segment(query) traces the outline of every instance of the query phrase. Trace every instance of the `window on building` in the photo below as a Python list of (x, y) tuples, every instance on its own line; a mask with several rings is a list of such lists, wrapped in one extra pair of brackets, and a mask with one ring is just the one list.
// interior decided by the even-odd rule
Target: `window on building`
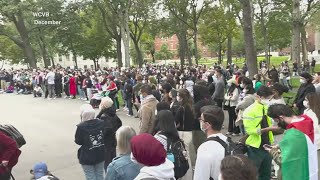
[(94, 69), (94, 65), (89, 66), (92, 68), (90, 69)]
[(84, 69), (87, 69), (87, 65), (84, 65)]
[(59, 62), (62, 62), (62, 57), (63, 56), (59, 55)]

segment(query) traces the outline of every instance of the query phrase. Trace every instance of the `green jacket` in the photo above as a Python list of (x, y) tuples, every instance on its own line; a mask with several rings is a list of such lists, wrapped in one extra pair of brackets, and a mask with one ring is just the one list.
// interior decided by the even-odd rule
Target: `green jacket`
[[(261, 128), (260, 121), (262, 120), (263, 114), (263, 107), (264, 109), (265, 114), (267, 114), (268, 108), (268, 106), (262, 104), (256, 101), (246, 109), (243, 114), (243, 121), (244, 127), (246, 132), (249, 136), (246, 141), (246, 145), (248, 145), (252, 147), (259, 148), (261, 144), (261, 136), (260, 132)], [(273, 142), (273, 135), (271, 131), (267, 134), (269, 134), (269, 138), (271, 145)], [(267, 121), (270, 128), (272, 124), (270, 117), (267, 116)]]

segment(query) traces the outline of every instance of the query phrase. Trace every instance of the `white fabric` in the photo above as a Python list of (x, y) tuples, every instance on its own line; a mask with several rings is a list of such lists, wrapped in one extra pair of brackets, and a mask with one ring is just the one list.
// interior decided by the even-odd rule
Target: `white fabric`
[(54, 83), (55, 73), (51, 71), (46, 75), (46, 78), (44, 79), (47, 79), (48, 84), (56, 84)]
[(239, 92), (238, 88), (235, 88), (233, 92), (232, 91), (232, 96), (229, 96), (229, 93), (227, 92), (224, 97), (226, 101), (225, 104), (226, 105), (228, 105), (229, 102), (227, 101), (230, 100), (230, 107), (232, 107), (237, 106), (239, 99)]
[(286, 105), (286, 103), (283, 97), (279, 98), (281, 99), (272, 99), (268, 102), (268, 106), (270, 106), (276, 104), (282, 104)]
[(159, 180), (169, 180), (173, 178), (174, 178), (174, 165), (170, 160), (166, 159), (166, 161), (162, 164), (158, 166), (145, 166), (140, 169), (140, 173), (138, 175), (134, 180), (140, 180), (146, 178), (155, 178)]
[[(225, 156), (225, 150), (223, 146), (219, 143), (215, 141), (207, 141), (200, 145), (198, 149), (194, 175), (193, 179), (198, 180), (206, 180), (210, 178), (211, 177), (214, 179), (218, 179), (218, 177), (220, 173), (220, 165), (222, 160)], [(220, 133), (218, 134), (214, 134), (207, 137), (215, 137), (217, 136), (224, 141), (227, 142), (227, 137)]]
[(305, 135), (307, 143), (308, 149), (308, 155), (309, 173), (309, 180), (318, 180), (318, 164), (317, 149), (316, 145), (312, 143), (311, 138), (310, 140), (309, 136)]
[(314, 137), (315, 145), (317, 145), (317, 149), (320, 149), (320, 131), (318, 121), (319, 123), (319, 121), (316, 115), (312, 110), (308, 108), (308, 109), (305, 110), (304, 113), (306, 115), (312, 119), (313, 121), (314, 133)]
[(165, 150), (167, 151), (167, 137), (164, 135), (158, 133), (153, 136), (163, 145)]

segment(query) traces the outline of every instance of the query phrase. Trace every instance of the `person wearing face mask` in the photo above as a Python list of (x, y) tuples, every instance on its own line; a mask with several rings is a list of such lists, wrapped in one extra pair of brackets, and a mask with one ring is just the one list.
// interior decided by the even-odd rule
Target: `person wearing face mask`
[(320, 92), (320, 72), (316, 73), (315, 72), (314, 79), (312, 82), (315, 87), (316, 91), (316, 92)]
[(279, 145), (272, 146), (264, 145), (265, 150), (272, 154), (273, 159), (281, 166), (281, 171), (282, 179), (284, 180), (288, 179), (292, 180), (313, 179), (318, 179), (317, 147), (315, 143), (314, 131), (313, 126), (313, 122), (311, 118), (306, 115), (295, 116), (291, 108), (285, 105), (281, 104), (277, 104), (275, 105), (271, 105), (268, 110), (268, 116), (270, 117), (278, 123), (278, 126), (286, 130), (282, 139)]
[(169, 105), (171, 104), (171, 100), (172, 100), (169, 95), (170, 90), (171, 92), (172, 86), (171, 87), (170, 83), (166, 83), (168, 82), (164, 83), (161, 85), (161, 89), (160, 90), (162, 94), (161, 102), (165, 102), (169, 104)]
[(238, 103), (239, 95), (239, 90), (236, 86), (236, 82), (234, 79), (230, 79), (228, 82), (228, 88), (227, 92), (224, 97), (225, 99), (224, 107), (225, 106), (226, 108), (224, 109), (227, 109), (229, 118), (228, 129), (227, 135), (235, 135), (233, 136), (239, 135), (240, 131), (239, 127), (237, 127), (235, 126), (236, 114), (235, 108)]
[(216, 102), (218, 106), (222, 108), (222, 104), (224, 99), (224, 93), (225, 85), (221, 70), (217, 69), (215, 74), (217, 79), (216, 83), (215, 84), (215, 90), (212, 96), (212, 99)]
[(274, 83), (276, 84), (273, 84), (270, 88), (273, 94), (271, 99), (269, 100), (268, 104), (269, 106), (273, 104), (286, 104), (284, 98), (283, 99), (282, 95), (284, 92), (288, 92), (290, 90), (287, 87), (279, 83)]
[[(216, 141), (210, 140), (211, 141), (206, 141), (200, 145), (197, 151), (197, 157), (195, 166), (194, 177), (193, 179), (197, 180), (201, 180), (218, 179), (220, 172), (220, 165), (222, 160), (225, 156), (225, 149), (220, 143)], [(217, 106), (211, 105), (209, 106), (205, 106), (200, 109), (202, 113), (200, 119), (199, 117), (200, 122), (201, 130), (207, 134), (207, 138), (216, 137), (227, 143), (227, 137), (222, 134), (221, 131), (224, 119), (224, 114), (221, 108)]]
[(267, 104), (269, 99), (273, 92), (269, 88), (265, 86), (261, 86), (257, 92), (257, 100), (244, 111), (242, 119), (243, 119), (243, 123), (245, 130), (245, 132), (249, 135), (245, 142), (248, 147), (248, 151), (247, 153), (249, 158), (253, 161), (257, 168), (259, 173), (259, 180), (270, 180), (271, 176), (271, 162), (272, 160), (270, 154), (264, 150), (263, 145), (268, 144), (269, 145), (273, 143), (273, 135), (272, 131), (277, 130), (279, 128), (272, 127), (272, 123), (270, 118), (266, 115), (268, 111), (268, 107)]
[(156, 106), (158, 102), (158, 101), (152, 94), (152, 89), (150, 85), (143, 85), (142, 87), (141, 85), (140, 93), (141, 107), (139, 108), (138, 115), (140, 119), (140, 123), (139, 128), (140, 129), (139, 134), (144, 133), (152, 133), (153, 131), (154, 126), (155, 122), (155, 116)]
[[(318, 155), (319, 158), (320, 156), (320, 128), (319, 126), (320, 110), (319, 106), (320, 102), (320, 93), (312, 93), (308, 94), (303, 102), (304, 107), (306, 107), (305, 112), (304, 110), (304, 115), (306, 115), (312, 119), (313, 120), (313, 124), (315, 139), (315, 144), (317, 145)], [(318, 166), (320, 167), (320, 160), (318, 157)], [(319, 174), (319, 178), (320, 180), (320, 176)]]
[(294, 101), (294, 105), (293, 106), (299, 110), (299, 114), (302, 114), (304, 111), (305, 107), (303, 106), (303, 102), (307, 94), (314, 92), (315, 92), (315, 88), (313, 84), (312, 83), (313, 78), (309, 73), (305, 72), (303, 72), (300, 76), (300, 82), (301, 84), (299, 88), (296, 96)]

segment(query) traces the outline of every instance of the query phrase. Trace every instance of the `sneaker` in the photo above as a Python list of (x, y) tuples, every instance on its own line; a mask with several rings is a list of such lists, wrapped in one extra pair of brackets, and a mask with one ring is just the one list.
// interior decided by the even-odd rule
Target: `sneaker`
[(116, 109), (116, 112), (120, 111), (120, 109)]
[(234, 133), (231, 132), (227, 132), (226, 135), (232, 135)]
[(237, 133), (233, 133), (232, 136), (239, 136), (241, 134)]
[(128, 117), (132, 117), (134, 115), (127, 114)]

